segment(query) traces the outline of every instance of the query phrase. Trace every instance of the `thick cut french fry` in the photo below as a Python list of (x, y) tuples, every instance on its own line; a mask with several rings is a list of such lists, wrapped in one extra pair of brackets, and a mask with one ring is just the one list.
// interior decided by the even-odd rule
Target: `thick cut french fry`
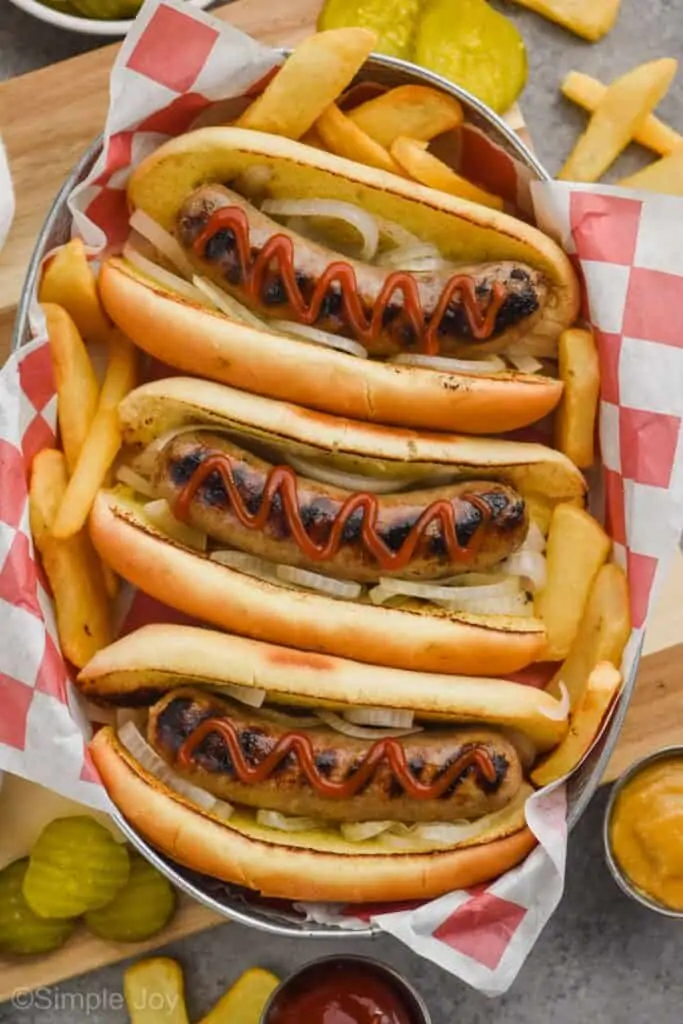
[(110, 358), (102, 387), (98, 409), (80, 453), (76, 467), (67, 487), (53, 527), (53, 535), (58, 538), (66, 538), (74, 535), (84, 526), (96, 495), (116, 457), (121, 444), (121, 436), (117, 410), (120, 402), (135, 385), (137, 373), (137, 351), (127, 338), (114, 333), (110, 351)]
[(299, 139), (309, 130), (320, 116), (340, 95), (349, 84), (374, 48), (377, 38), (375, 33), (363, 28), (354, 27), (327, 30), (310, 36), (300, 44), (258, 97), (237, 120), (236, 124), (241, 127)]
[(463, 124), (463, 108), (457, 100), (429, 87), (414, 85), (407, 85), (395, 88), (352, 109), (348, 115), (355, 124), (384, 148), (389, 149), (395, 140), (401, 136), (428, 142), (437, 136)]
[(619, 12), (621, 0), (516, 0), (517, 3), (564, 27), (579, 36), (593, 42), (602, 38), (613, 28)]
[(677, 61), (671, 58), (662, 58), (638, 66), (617, 79), (608, 87), (604, 97), (594, 112), (584, 133), (579, 139), (558, 176), (559, 180), (583, 182), (595, 182), (602, 176), (632, 140), (648, 116), (666, 94), (677, 70)]
[(600, 569), (592, 586), (579, 628), (567, 658), (549, 685), (548, 690), (554, 696), (560, 696), (560, 681), (564, 684), (569, 696), (570, 708), (576, 707), (584, 692), (590, 674), (598, 663), (604, 661), (620, 666), (623, 653), (631, 632), (631, 622), (628, 585), (624, 571), (616, 564), (608, 563)]
[(182, 969), (176, 961), (165, 957), (157, 957), (140, 961), (127, 968), (124, 973), (124, 994), (131, 1024), (189, 1024), (184, 994), (184, 979)]
[(201, 1021), (200, 1024), (260, 1024), (264, 1009), (272, 993), (279, 984), (279, 979), (269, 972), (260, 968), (253, 968), (246, 971)]
[(54, 595), (58, 633), (64, 656), (78, 668), (83, 668), (93, 656), (113, 640), (110, 618), (110, 610), (104, 585), (101, 564), (86, 532), (81, 532), (67, 540), (56, 540), (52, 535), (53, 523), (67, 486), (67, 470), (64, 454), (54, 449), (46, 449), (36, 455), (32, 467), (29, 500), (30, 523), (35, 545), (40, 555)]
[(544, 623), (547, 633), (547, 646), (542, 660), (557, 661), (566, 658), (577, 634), (594, 579), (609, 555), (611, 544), (610, 539), (597, 521), (582, 509), (570, 504), (560, 504), (554, 509), (551, 521), (546, 554), (547, 568), (547, 582), (536, 598), (535, 613)]
[(588, 468), (594, 462), (594, 439), (600, 384), (600, 371), (598, 355), (594, 337), (590, 331), (574, 328), (562, 332), (558, 344), (559, 377), (564, 383), (563, 395), (554, 419), (555, 447), (564, 453), (580, 468)]
[(333, 103), (318, 119), (315, 126), (317, 133), (329, 151), (345, 158), (403, 176), (403, 172), (387, 151), (370, 137)]
[(73, 239), (62, 247), (48, 263), (39, 286), (39, 299), (41, 303), (52, 303), (62, 306), (70, 314), (85, 341), (106, 342), (111, 329), (111, 325), (104, 312), (100, 302), (94, 273), (88, 263), (83, 242), (79, 239)]
[(531, 772), (531, 781), (538, 787), (546, 786), (569, 774), (579, 765), (589, 751), (598, 736), (605, 718), (621, 688), (622, 676), (618, 669), (610, 662), (601, 662), (591, 671), (585, 690), (570, 717), (569, 731), (560, 745)]
[(390, 152), (392, 156), (409, 176), (426, 186), (451, 194), (456, 195), (481, 205), (501, 210), (503, 206), (503, 199), (479, 188), (455, 172), (446, 164), (427, 150), (427, 143), (412, 138), (400, 137), (393, 142)]
[(625, 187), (642, 189), (659, 193), (679, 196), (683, 196), (683, 144), (678, 150), (663, 158), (650, 164), (640, 171), (621, 180), (619, 184)]
[(99, 397), (99, 385), (93, 365), (74, 321), (62, 306), (45, 302), (43, 309), (45, 314), (58, 396), (58, 416), (61, 440), (69, 472), (73, 472), (79, 454), (97, 409)]
[[(561, 86), (561, 92), (567, 98), (592, 114), (604, 98), (608, 88), (602, 82), (584, 73), (576, 71), (569, 71)], [(635, 133), (633, 140), (665, 157), (683, 144), (683, 136), (651, 113)]]

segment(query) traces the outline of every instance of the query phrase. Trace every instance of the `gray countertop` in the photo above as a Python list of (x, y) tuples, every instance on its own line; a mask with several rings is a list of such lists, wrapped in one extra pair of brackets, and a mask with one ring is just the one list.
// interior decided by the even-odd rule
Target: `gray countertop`
[[(495, 1002), (485, 999), (388, 939), (339, 943), (275, 939), (233, 924), (171, 945), (165, 952), (180, 959), (185, 967), (191, 1018), (197, 1019), (244, 968), (257, 963), (284, 974), (310, 958), (343, 948), (369, 952), (396, 965), (410, 977), (427, 999), (435, 1024), (473, 1024), (489, 1020), (501, 1024), (577, 1024), (584, 1021), (609, 1024), (683, 1024), (683, 930), (677, 922), (658, 917), (627, 900), (613, 883), (602, 860), (601, 829), (605, 792), (599, 793), (571, 838), (565, 897), (509, 994)], [(550, 170), (557, 170), (586, 118), (559, 97), (558, 82), (570, 67), (587, 71), (607, 81), (641, 61), (665, 55), (683, 57), (683, 0), (625, 0), (617, 29), (598, 46), (589, 45), (526, 12), (513, 10), (530, 49), (530, 82), (522, 102), (540, 154)], [(0, 1005), (0, 1020), (20, 1024), (111, 1024), (127, 1019), (120, 1007), (122, 967), (116, 966), (36, 994), (29, 1006)], [(0, 80), (79, 53), (96, 43), (42, 25), (0, 0)], [(661, 107), (661, 115), (683, 132), (683, 77), (682, 73)], [(625, 155), (619, 169), (642, 164), (645, 154), (635, 151)]]

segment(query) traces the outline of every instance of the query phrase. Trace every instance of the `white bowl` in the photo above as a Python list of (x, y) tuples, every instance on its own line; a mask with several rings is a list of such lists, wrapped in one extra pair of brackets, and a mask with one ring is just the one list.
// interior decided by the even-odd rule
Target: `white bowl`
[[(133, 24), (133, 20), (98, 20), (65, 13), (50, 7), (36, 0), (10, 0), (14, 5), (30, 15), (58, 28), (95, 36), (116, 37), (124, 36)], [(203, 9), (209, 6), (212, 0), (186, 0), (192, 5)]]

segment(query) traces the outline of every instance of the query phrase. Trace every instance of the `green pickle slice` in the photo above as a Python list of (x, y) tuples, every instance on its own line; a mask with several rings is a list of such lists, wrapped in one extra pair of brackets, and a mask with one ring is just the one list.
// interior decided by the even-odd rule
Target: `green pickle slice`
[(113, 901), (102, 908), (88, 912), (85, 916), (86, 925), (97, 935), (108, 940), (122, 942), (132, 942), (145, 940), (160, 931), (169, 922), (176, 908), (176, 894), (170, 883), (150, 864), (140, 854), (130, 851), (130, 873), (128, 882), (116, 895)]
[(45, 828), (34, 845), (23, 885), (24, 897), (33, 911), (42, 917), (65, 918), (77, 916), (89, 910), (95, 910), (109, 903), (128, 881), (130, 869), (130, 860), (127, 848), (116, 841), (104, 826), (88, 815), (55, 819)]
[(35, 955), (50, 952), (59, 948), (71, 935), (77, 922), (69, 919), (56, 919), (41, 917), (34, 913), (23, 896), (23, 885), (29, 862), (27, 857), (11, 863), (0, 872), (0, 951), (7, 954), (26, 955)]
[(496, 11), (484, 0), (426, 0), (415, 35), (414, 62), (439, 74), (466, 89), (499, 113), (506, 113), (523, 90), (527, 77), (527, 55), (523, 39), (517, 28), (508, 18)]
[(141, 7), (142, 0), (71, 0), (72, 4), (82, 16), (97, 20), (113, 20), (134, 18)]
[(378, 36), (377, 51), (384, 54), (405, 59), (410, 59), (414, 29), (420, 6), (422, 0), (327, 0), (318, 20), (318, 30), (357, 26), (374, 30)]

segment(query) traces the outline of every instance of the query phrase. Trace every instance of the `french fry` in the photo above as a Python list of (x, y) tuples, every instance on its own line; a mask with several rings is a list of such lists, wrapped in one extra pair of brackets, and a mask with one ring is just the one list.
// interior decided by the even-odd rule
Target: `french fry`
[(236, 124), (241, 127), (299, 139), (310, 129), (320, 116), (340, 95), (349, 84), (374, 48), (377, 38), (375, 33), (363, 28), (340, 28), (317, 33), (305, 39), (296, 49), (260, 95), (237, 120)]
[(58, 416), (61, 440), (69, 472), (73, 472), (74, 467), (97, 408), (99, 397), (99, 385), (95, 371), (80, 334), (72, 318), (63, 307), (50, 303), (44, 303), (43, 308), (46, 320), (58, 397)]
[(683, 196), (683, 144), (679, 149), (667, 156), (650, 164), (640, 171), (621, 180), (619, 184), (625, 187), (642, 189), (659, 193), (679, 196)]
[(580, 468), (588, 468), (594, 462), (594, 436), (600, 385), (600, 370), (597, 350), (592, 332), (572, 327), (560, 335), (558, 346), (559, 377), (564, 383), (563, 395), (554, 420), (555, 447), (566, 455)]
[(43, 274), (38, 295), (40, 303), (51, 303), (62, 306), (70, 314), (83, 338), (88, 342), (106, 342), (112, 327), (101, 306), (94, 274), (88, 262), (82, 240), (75, 238), (61, 248), (49, 262)]
[(564, 503), (556, 506), (552, 515), (546, 553), (547, 569), (547, 582), (536, 598), (535, 613), (544, 623), (547, 633), (547, 646), (542, 660), (553, 661), (566, 659), (577, 634), (593, 582), (601, 566), (606, 562), (612, 543), (598, 522), (582, 509)]
[(599, 733), (606, 716), (621, 688), (622, 676), (618, 669), (610, 662), (599, 662), (590, 674), (585, 690), (570, 717), (569, 731), (561, 744), (531, 772), (531, 780), (537, 787), (543, 787), (566, 776), (578, 766), (589, 751)]
[(408, 85), (395, 88), (352, 109), (348, 115), (355, 124), (384, 148), (389, 149), (395, 140), (401, 136), (423, 141), (427, 141), (462, 124), (464, 115), (461, 104), (455, 99), (434, 89), (418, 85)]
[(590, 674), (599, 662), (608, 661), (619, 667), (631, 630), (631, 623), (628, 586), (625, 574), (617, 564), (608, 563), (599, 570), (591, 589), (578, 631), (565, 661), (549, 685), (548, 690), (554, 696), (561, 696), (560, 681), (567, 688), (571, 709), (576, 707), (583, 694)]
[(632, 140), (651, 112), (666, 94), (677, 70), (677, 61), (671, 58), (662, 58), (638, 66), (617, 79), (608, 87), (604, 97), (593, 113), (586, 130), (579, 139), (558, 176), (559, 180), (583, 182), (595, 182), (602, 176)]
[(202, 1020), (199, 1024), (259, 1024), (264, 1009), (272, 993), (279, 984), (279, 979), (269, 972), (260, 968), (253, 968), (246, 971)]
[(70, 479), (53, 527), (53, 537), (65, 539), (72, 536), (83, 528), (96, 495), (116, 457), (121, 444), (121, 436), (117, 409), (120, 402), (135, 385), (137, 370), (137, 352), (133, 345), (121, 335), (115, 332), (111, 346), (109, 362), (102, 387), (98, 409), (80, 453), (75, 470)]
[(589, 41), (594, 42), (602, 38), (613, 28), (619, 12), (621, 0), (516, 0), (517, 3), (556, 23)]
[(328, 150), (336, 155), (403, 176), (403, 172), (387, 151), (355, 124), (336, 104), (332, 104), (318, 119), (315, 126), (317, 132)]
[(455, 172), (446, 164), (427, 150), (427, 143), (412, 138), (398, 137), (389, 149), (392, 156), (409, 176), (424, 185), (451, 194), (459, 196), (475, 203), (500, 210), (504, 207), (501, 198), (479, 188)]
[(83, 668), (93, 656), (113, 640), (109, 607), (100, 564), (87, 533), (81, 532), (67, 540), (55, 540), (52, 534), (53, 523), (67, 486), (67, 469), (64, 454), (54, 449), (46, 449), (37, 454), (32, 465), (29, 496), (30, 525), (36, 547), (39, 552), (54, 595), (58, 633), (62, 650), (66, 658), (78, 668)]
[[(608, 87), (598, 80), (578, 71), (569, 71), (561, 86), (561, 91), (565, 97), (591, 113), (603, 102)], [(634, 134), (633, 138), (635, 142), (664, 156), (671, 154), (674, 150), (683, 144), (683, 136), (651, 113)]]
[(189, 1024), (184, 995), (184, 981), (182, 969), (176, 961), (165, 957), (157, 957), (140, 961), (127, 968), (124, 973), (124, 994), (131, 1024)]

